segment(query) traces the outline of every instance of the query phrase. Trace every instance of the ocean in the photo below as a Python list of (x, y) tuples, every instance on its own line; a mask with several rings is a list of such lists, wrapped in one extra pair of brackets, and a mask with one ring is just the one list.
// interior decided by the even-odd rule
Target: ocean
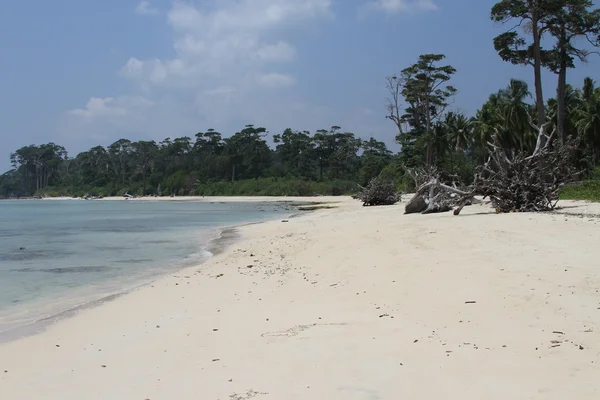
[(238, 203), (166, 201), (42, 200), (0, 200), (0, 334), (33, 324), (64, 312), (126, 291), (147, 283), (158, 277), (185, 267), (199, 264), (211, 257), (208, 245), (218, 246), (219, 228), (266, 220), (291, 214), (292, 207), (266, 203)]

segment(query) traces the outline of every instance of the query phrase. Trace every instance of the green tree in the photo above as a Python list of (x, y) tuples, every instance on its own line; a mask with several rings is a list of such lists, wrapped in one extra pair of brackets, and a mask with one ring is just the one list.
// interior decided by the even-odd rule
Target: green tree
[[(537, 121), (540, 126), (546, 123), (545, 103), (543, 94), (542, 79), (542, 65), (551, 57), (548, 51), (541, 49), (542, 37), (546, 29), (543, 22), (550, 12), (548, 4), (555, 0), (501, 0), (492, 7), (491, 14), (491, 20), (501, 23), (516, 22), (516, 24), (507, 31), (495, 37), (493, 41), (495, 48), (502, 60), (515, 64), (528, 65), (532, 66), (534, 70), (534, 76), (536, 99)], [(524, 27), (525, 35), (520, 34), (517, 30)]]
[(447, 133), (450, 146), (457, 152), (460, 152), (470, 148), (473, 138), (473, 122), (462, 113), (450, 112), (447, 113), (443, 124), (446, 126)]
[(529, 121), (529, 116), (530, 106), (525, 100), (531, 96), (526, 82), (514, 79), (511, 80), (507, 88), (499, 91), (498, 96), (500, 100), (499, 111), (502, 117), (504, 127), (507, 134), (506, 140), (517, 144), (519, 150), (524, 152), (526, 142), (530, 138), (531, 129)]
[(111, 163), (116, 174), (121, 184), (125, 183), (126, 178), (130, 165), (132, 149), (131, 146), (131, 141), (127, 139), (120, 139), (108, 146), (107, 150), (110, 157)]
[(225, 140), (225, 152), (230, 157), (231, 169), (231, 180), (260, 177), (261, 171), (267, 168), (270, 164), (270, 150), (264, 138), (266, 135), (266, 129), (262, 127), (257, 128), (252, 125), (246, 125), (244, 129)]
[(140, 141), (132, 143), (132, 147), (135, 152), (137, 164), (141, 170), (142, 180), (142, 195), (146, 195), (146, 179), (147, 173), (151, 163), (155, 156), (158, 150), (158, 147), (155, 141)]
[(301, 132), (288, 128), (281, 134), (277, 134), (273, 136), (273, 140), (276, 145), (276, 154), (282, 165), (284, 174), (299, 177), (312, 178), (315, 165), (315, 145), (309, 132), (305, 131)]
[(547, 11), (544, 21), (547, 30), (556, 40), (551, 59), (546, 63), (551, 70), (558, 75), (557, 96), (556, 128), (560, 140), (564, 141), (565, 135), (565, 124), (567, 113), (566, 105), (567, 87), (567, 69), (575, 67), (575, 59), (585, 62), (591, 51), (577, 45), (578, 39), (583, 38), (586, 43), (590, 43), (596, 47), (600, 46), (600, 9), (591, 10), (594, 4), (591, 0), (549, 0), (546, 5)]
[(443, 114), (448, 104), (449, 99), (456, 93), (456, 89), (447, 83), (457, 70), (449, 65), (438, 65), (446, 56), (441, 54), (425, 54), (420, 56), (418, 62), (401, 71), (401, 75), (403, 83), (402, 95), (409, 106), (403, 119), (408, 123), (415, 132), (416, 137), (422, 136), (426, 150), (425, 157), (425, 162), (429, 167), (433, 163), (435, 139), (433, 128), (434, 124)]
[(582, 139), (586, 152), (590, 158), (593, 167), (597, 166), (600, 161), (600, 87), (595, 87), (595, 82), (589, 77), (585, 79), (582, 94), (582, 98), (581, 107), (574, 111), (576, 120), (575, 125), (578, 133)]

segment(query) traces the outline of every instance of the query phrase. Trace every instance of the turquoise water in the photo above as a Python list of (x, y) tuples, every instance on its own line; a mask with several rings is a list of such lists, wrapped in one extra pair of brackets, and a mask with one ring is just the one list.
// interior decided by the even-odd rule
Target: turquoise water
[(160, 275), (202, 262), (211, 256), (207, 249), (208, 242), (218, 236), (217, 228), (274, 218), (290, 211), (278, 206), (262, 203), (220, 203), (149, 201), (43, 201), (0, 201), (0, 332), (18, 327), (103, 297), (120, 292), (150, 281)]

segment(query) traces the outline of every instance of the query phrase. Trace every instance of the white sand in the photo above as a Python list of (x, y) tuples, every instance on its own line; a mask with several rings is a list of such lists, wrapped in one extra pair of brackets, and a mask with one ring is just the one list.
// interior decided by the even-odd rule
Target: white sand
[[(320, 399), (459, 399), (463, 400), (600, 399), (600, 220), (583, 217), (545, 214), (492, 214), (486, 206), (467, 207), (461, 215), (402, 215), (402, 206), (362, 208), (358, 202), (344, 199), (339, 209), (320, 211), (284, 222), (278, 221), (241, 228), (244, 240), (209, 262), (58, 323), (40, 334), (0, 345), (0, 399), (113, 400)], [(569, 212), (600, 210), (599, 206), (571, 202)]]

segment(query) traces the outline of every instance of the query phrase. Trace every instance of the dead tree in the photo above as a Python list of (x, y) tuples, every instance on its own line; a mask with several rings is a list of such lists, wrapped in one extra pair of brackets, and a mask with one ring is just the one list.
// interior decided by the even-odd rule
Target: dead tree
[(451, 185), (442, 183), (439, 173), (435, 167), (428, 167), (424, 169), (405, 169), (407, 174), (413, 178), (416, 188), (416, 193), (406, 205), (405, 210), (405, 214), (418, 213), (426, 213), (444, 212), (449, 211), (457, 205), (461, 198), (470, 194), (466, 189), (459, 188), (456, 182), (452, 182)]
[(465, 190), (441, 183), (438, 175), (421, 184), (413, 197), (406, 206), (406, 213), (417, 212), (423, 213), (448, 211), (454, 208), (454, 214), (458, 215), (465, 205), (471, 204), (476, 195), (488, 198), (498, 213), (515, 212), (548, 211), (556, 207), (560, 188), (574, 180), (577, 174), (574, 168), (573, 156), (578, 143), (570, 141), (563, 144), (553, 142), (554, 132), (546, 133), (548, 123), (539, 127), (535, 126), (538, 135), (535, 148), (531, 154), (509, 151), (499, 146), (496, 133), (488, 144), (489, 154), (487, 161), (477, 169), (473, 183)]
[(379, 177), (374, 177), (369, 183), (366, 188), (361, 187), (362, 190), (355, 196), (355, 198), (361, 200), (364, 206), (393, 205), (401, 200), (401, 196), (393, 182), (388, 182), (383, 180)]

